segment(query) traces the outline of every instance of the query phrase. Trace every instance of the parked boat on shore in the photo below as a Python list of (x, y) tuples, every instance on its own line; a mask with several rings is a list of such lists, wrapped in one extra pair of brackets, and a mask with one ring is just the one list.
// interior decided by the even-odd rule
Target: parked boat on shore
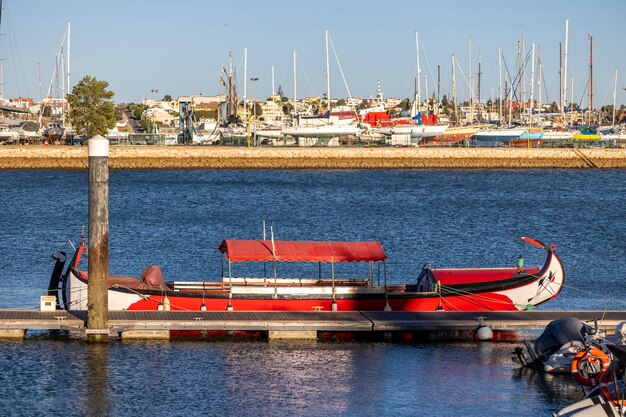
[(522, 134), (526, 133), (526, 129), (512, 128), (505, 128), (501, 129), (482, 129), (478, 131), (472, 136), (472, 140), (473, 140), (479, 144), (501, 144), (515, 139), (519, 139)]
[[(218, 246), (222, 256), (222, 275), (219, 280), (195, 282), (185, 281), (166, 282), (158, 265), (153, 265), (144, 270), (140, 277), (110, 276), (108, 280), (108, 301), (110, 310), (155, 310), (168, 307), (173, 310), (223, 310), (372, 311), (430, 311), (441, 310), (468, 311), (519, 310), (531, 309), (556, 297), (563, 286), (564, 271), (553, 245), (549, 246), (530, 238), (520, 238), (526, 242), (545, 250), (547, 255), (543, 266), (525, 267), (441, 269), (426, 265), (410, 284), (389, 284), (386, 274), (386, 255), (379, 242), (329, 242), (250, 240), (225, 240)], [(86, 310), (87, 304), (88, 272), (78, 268), (85, 246), (82, 242), (65, 273), (61, 275), (63, 265), (58, 260), (50, 285), (51, 293), (56, 293), (60, 304), (67, 310)], [(313, 262), (321, 264), (316, 278), (278, 278), (278, 269), (281, 262)], [(236, 264), (241, 262), (262, 262), (270, 264), (274, 277), (244, 277), (233, 275)], [(345, 278), (335, 273), (335, 267), (344, 262), (363, 262), (368, 264), (368, 274), (362, 278)], [(322, 277), (321, 262), (331, 264), (331, 277)]]
[(463, 126), (461, 127), (449, 127), (442, 133), (433, 137), (424, 137), (420, 143), (420, 146), (428, 147), (429, 146), (454, 146), (471, 138), (481, 127), (475, 126)]

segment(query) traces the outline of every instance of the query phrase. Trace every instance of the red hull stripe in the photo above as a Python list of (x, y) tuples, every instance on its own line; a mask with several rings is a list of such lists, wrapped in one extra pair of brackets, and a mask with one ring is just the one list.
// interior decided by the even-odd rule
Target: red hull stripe
[[(452, 311), (475, 311), (518, 310), (509, 298), (500, 294), (484, 293), (478, 297), (470, 295), (449, 296), (445, 297), (397, 298), (389, 297), (388, 301), (392, 311), (435, 311), (440, 307)], [(233, 310), (242, 311), (262, 311), (266, 310), (281, 311), (331, 311), (332, 299), (242, 299), (234, 298), (230, 300)], [(168, 295), (171, 310), (199, 311), (203, 302), (208, 311), (225, 311), (229, 303), (229, 299), (224, 298), (179, 297)], [(383, 311), (386, 305), (384, 297), (365, 299), (336, 299), (338, 311)], [(163, 296), (150, 296), (131, 305), (127, 310), (157, 310), (159, 304), (162, 300)]]

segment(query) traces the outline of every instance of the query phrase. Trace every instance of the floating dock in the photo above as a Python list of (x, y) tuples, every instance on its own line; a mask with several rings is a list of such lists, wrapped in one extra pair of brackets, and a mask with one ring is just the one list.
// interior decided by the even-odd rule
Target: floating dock
[[(169, 331), (235, 331), (266, 332), (270, 339), (316, 339), (319, 332), (387, 333), (400, 332), (473, 332), (481, 323), (495, 331), (515, 332), (529, 330), (542, 330), (550, 321), (565, 317), (574, 317), (597, 326), (601, 330), (613, 331), (619, 322), (626, 321), (626, 311), (551, 311), (536, 310), (515, 312), (459, 312), (447, 311), (425, 312), (379, 312), (357, 311), (353, 312), (245, 311), (108, 311), (108, 336), (132, 339), (169, 338)], [(71, 333), (87, 335), (90, 331), (86, 327), (87, 311), (70, 311), (0, 310), (0, 338), (23, 338), (28, 330), (64, 330)]]

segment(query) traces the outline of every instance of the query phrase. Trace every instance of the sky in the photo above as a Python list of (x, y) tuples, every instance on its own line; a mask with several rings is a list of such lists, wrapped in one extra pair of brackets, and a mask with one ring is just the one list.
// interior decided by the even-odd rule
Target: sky
[[(472, 76), (476, 85), (479, 55), (481, 60), (481, 95), (483, 99), (498, 96), (498, 47), (502, 47), (503, 67), (508, 67), (511, 79), (515, 77), (519, 41), (523, 38), (528, 54), (534, 42), (542, 63), (542, 102), (559, 101), (559, 41), (565, 46), (565, 21), (569, 18), (568, 90), (574, 77), (574, 101), (587, 108), (589, 69), (589, 35), (593, 37), (594, 107), (613, 102), (614, 76), (618, 69), (617, 104), (626, 104), (626, 31), (623, 26), (626, 15), (626, 0), (566, 1), (561, 0), (491, 1), (382, 1), (318, 0), (312, 1), (184, 0), (172, 1), (150, 0), (4, 0), (0, 26), (0, 55), (4, 68), (4, 97), (31, 97), (36, 100), (45, 95), (52, 83), (56, 55), (64, 38), (67, 22), (71, 21), (71, 86), (87, 74), (108, 82), (116, 102), (138, 102), (143, 99), (196, 94), (213, 95), (225, 92), (219, 81), (221, 66), (229, 67), (229, 54), (237, 71), (239, 94), (243, 95), (244, 51), (247, 47), (247, 78), (258, 77), (255, 83), (248, 81), (247, 97), (267, 98), (272, 92), (272, 65), (275, 73), (275, 90), (280, 85), (287, 96), (293, 97), (293, 50), (297, 56), (297, 96), (322, 96), (326, 91), (325, 68), (325, 29), (331, 36), (330, 66), (331, 97), (349, 97), (341, 75), (335, 51), (352, 97), (374, 97), (379, 79), (385, 97), (413, 97), (415, 87), (416, 61), (415, 31), (419, 31), (422, 93), (430, 96), (435, 90), (439, 64), (442, 94), (452, 94), (452, 54), (457, 60), (456, 77), (459, 100), (469, 96), (470, 37), (472, 49)], [(527, 91), (530, 91), (530, 61), (527, 67)], [(535, 100), (540, 89), (535, 85)]]

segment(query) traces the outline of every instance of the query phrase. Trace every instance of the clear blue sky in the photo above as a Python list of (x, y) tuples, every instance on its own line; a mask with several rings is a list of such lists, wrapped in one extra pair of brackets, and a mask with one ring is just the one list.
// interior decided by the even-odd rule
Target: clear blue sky
[[(589, 73), (589, 35), (593, 35), (594, 59), (594, 105), (612, 103), (614, 70), (618, 70), (618, 105), (626, 102), (626, 59), (625, 0), (567, 1), (558, 0), (496, 1), (361, 1), (318, 0), (312, 1), (212, 1), (110, 0), (104, 1), (52, 0), (4, 0), (1, 26), (0, 57), (4, 59), (5, 97), (28, 96), (39, 99), (38, 66), (40, 62), (44, 94), (50, 84), (54, 63), (68, 20), (72, 23), (71, 57), (72, 84), (88, 74), (109, 82), (117, 102), (139, 101), (143, 98), (197, 94), (211, 95), (223, 92), (218, 80), (220, 67), (228, 64), (229, 50), (239, 71), (241, 94), (243, 90), (243, 48), (248, 47), (248, 77), (258, 76), (256, 95), (265, 99), (271, 92), (271, 66), (275, 67), (276, 89), (280, 83), (286, 95), (292, 96), (292, 50), (298, 53), (298, 97), (325, 93), (324, 29), (329, 30), (353, 97), (369, 97), (375, 94), (377, 80), (381, 80), (385, 96), (411, 97), (414, 89), (415, 63), (415, 30), (420, 30), (422, 74), (428, 74), (429, 96), (435, 85), (437, 65), (441, 65), (441, 90), (443, 95), (452, 91), (451, 55), (455, 54), (462, 68), (457, 73), (459, 98), (464, 99), (469, 92), (460, 72), (468, 73), (468, 36), (472, 39), (475, 74), (480, 47), (482, 58), (482, 98), (498, 94), (498, 45), (502, 46), (504, 58), (513, 74), (517, 57), (517, 42), (524, 35), (528, 51), (532, 42), (540, 46), (544, 72), (544, 101), (558, 101), (558, 47), (565, 39), (565, 19), (570, 18), (568, 78), (574, 76), (575, 102), (580, 101)], [(331, 62), (331, 96), (348, 97), (334, 58)], [(248, 97), (255, 95), (249, 84)]]

